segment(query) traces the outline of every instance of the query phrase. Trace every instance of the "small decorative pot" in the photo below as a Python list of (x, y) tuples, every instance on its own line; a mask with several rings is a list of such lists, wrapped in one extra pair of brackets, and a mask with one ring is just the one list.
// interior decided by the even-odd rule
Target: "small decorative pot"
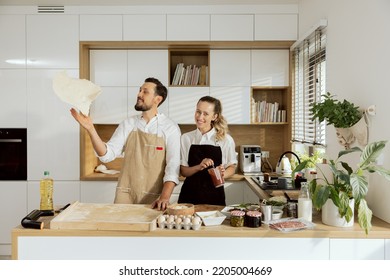
[[(338, 227), (352, 227), (354, 223), (354, 214), (349, 222), (345, 221), (345, 217), (341, 218), (337, 207), (336, 207), (331, 199), (328, 199), (327, 201), (322, 208), (322, 222), (327, 225)], [(354, 212), (354, 199), (350, 199), (349, 206), (351, 207), (353, 214)]]

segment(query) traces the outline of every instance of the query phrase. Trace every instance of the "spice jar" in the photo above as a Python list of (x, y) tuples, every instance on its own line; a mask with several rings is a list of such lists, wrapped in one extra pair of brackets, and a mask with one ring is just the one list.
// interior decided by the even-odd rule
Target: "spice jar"
[(245, 225), (248, 227), (256, 228), (261, 226), (261, 212), (257, 211), (253, 210), (255, 211), (250, 211), (246, 212), (245, 219)]
[(230, 225), (234, 227), (240, 227), (244, 226), (244, 222), (245, 218), (244, 219), (245, 213), (245, 212), (241, 210), (234, 210), (229, 214), (231, 214), (230, 221)]

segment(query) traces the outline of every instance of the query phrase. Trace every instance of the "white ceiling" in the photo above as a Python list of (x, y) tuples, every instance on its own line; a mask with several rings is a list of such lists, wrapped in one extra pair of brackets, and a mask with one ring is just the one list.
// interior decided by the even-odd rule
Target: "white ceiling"
[(31, 6), (29, 5), (38, 6), (50, 5), (57, 6), (57, 5), (64, 6), (78, 6), (76, 5), (85, 6), (110, 6), (145, 5), (230, 5), (273, 4), (297, 4), (300, 0), (0, 0), (0, 5), (8, 5), (12, 6), (19, 5)]

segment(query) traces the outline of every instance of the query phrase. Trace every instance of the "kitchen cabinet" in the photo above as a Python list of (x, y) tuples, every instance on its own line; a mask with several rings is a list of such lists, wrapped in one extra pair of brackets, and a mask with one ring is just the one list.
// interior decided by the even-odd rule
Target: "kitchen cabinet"
[(118, 41), (122, 40), (123, 29), (122, 31), (123, 22), (122, 15), (80, 15), (80, 41)]
[(26, 69), (0, 69), (0, 91), (2, 95), (0, 106), (0, 128), (27, 128), (27, 114), (26, 109), (27, 105), (26, 82)]
[(333, 260), (385, 260), (385, 239), (330, 239), (330, 259)]
[(244, 86), (251, 86), (251, 50), (210, 50), (210, 86), (227, 86), (231, 87)]
[(250, 92), (250, 87), (235, 87), (210, 87), (210, 95), (220, 100), (222, 104), (223, 110), (223, 114), (227, 121), (228, 125), (239, 124), (249, 124), (250, 120), (250, 98), (249, 100)]
[(26, 205), (27, 195), (27, 181), (0, 181), (0, 211), (1, 215), (0, 238), (0, 255), (10, 255), (11, 249), (11, 231), (15, 226), (19, 225), (22, 218), (27, 215), (27, 209)]
[(256, 14), (254, 19), (255, 23), (254, 25), (255, 33), (255, 40), (294, 40), (294, 41), (298, 39), (298, 14)]
[(0, 17), (0, 68), (8, 69), (9, 68), (26, 68), (26, 47), (25, 27), (26, 29), (25, 16), (23, 15), (6, 15), (2, 14)]
[(187, 40), (196, 41), (206, 41), (210, 40), (210, 15), (193, 15), (187, 14), (185, 15), (167, 15), (167, 40), (178, 41), (189, 41)]
[(90, 80), (100, 86), (106, 86), (125, 87), (128, 85), (127, 82), (128, 75), (127, 74), (128, 61), (127, 60), (127, 50), (91, 50), (90, 55)]
[(77, 69), (79, 66), (79, 15), (26, 15), (26, 41), (28, 68), (63, 69), (72, 68)]
[(167, 24), (166, 15), (162, 14), (134, 14), (130, 15), (123, 15), (123, 41), (162, 41), (166, 40), (167, 34)]
[(390, 260), (390, 239), (385, 239), (385, 260)]
[(222, 14), (220, 15), (211, 15), (211, 41), (253, 41), (254, 27), (254, 15), (239, 15), (235, 14), (227, 15)]
[[(28, 69), (27, 74), (27, 112), (28, 116), (27, 120), (28, 158), (28, 180), (40, 180), (44, 170), (49, 170), (52, 177), (58, 180), (79, 180), (80, 168), (79, 153), (80, 149), (79, 140), (79, 125), (70, 114), (69, 110), (72, 106), (61, 101), (58, 96), (54, 94), (52, 87), (52, 80), (59, 70)], [(79, 73), (75, 70), (68, 70), (68, 75), (72, 77), (77, 77)]]
[(128, 50), (127, 53), (128, 56), (127, 61), (127, 86), (134, 86), (139, 88), (143, 83), (146, 78), (150, 77), (154, 77), (158, 79), (166, 86), (168, 85), (168, 50)]
[(90, 110), (90, 115), (94, 123), (103, 124), (119, 124), (123, 120), (127, 118), (128, 114), (127, 115), (128, 107), (130, 106), (128, 98), (127, 87), (102, 87), (102, 92), (97, 98), (91, 105)]
[(81, 182), (80, 189), (80, 202), (85, 203), (113, 203), (115, 196), (115, 194), (117, 183), (116, 181), (108, 182), (110, 181), (96, 182), (98, 181), (89, 182)]
[(251, 86), (289, 86), (289, 50), (251, 50)]
[[(54, 180), (53, 189), (53, 204), (55, 208), (65, 205), (72, 202), (80, 200), (80, 181), (58, 181), (55, 177), (50, 175)], [(29, 213), (35, 209), (39, 209), (40, 205), (40, 181), (29, 181), (27, 188), (27, 208)], [(43, 178), (43, 172), (42, 175)]]
[(195, 120), (194, 118), (196, 107), (197, 102), (201, 97), (210, 95), (209, 87), (169, 87), (169, 117), (173, 119), (176, 122), (182, 124), (195, 124)]

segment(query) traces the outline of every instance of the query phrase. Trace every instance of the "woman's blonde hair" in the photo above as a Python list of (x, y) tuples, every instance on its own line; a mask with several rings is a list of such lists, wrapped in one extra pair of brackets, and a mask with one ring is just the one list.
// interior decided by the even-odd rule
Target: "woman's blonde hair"
[(228, 127), (226, 119), (223, 117), (222, 112), (222, 105), (220, 101), (220, 100), (210, 96), (203, 96), (203, 97), (199, 99), (198, 103), (202, 101), (210, 103), (214, 105), (214, 113), (218, 115), (217, 116), (215, 120), (211, 122), (212, 127), (214, 127), (216, 131), (216, 140), (219, 141), (223, 140), (228, 132)]

